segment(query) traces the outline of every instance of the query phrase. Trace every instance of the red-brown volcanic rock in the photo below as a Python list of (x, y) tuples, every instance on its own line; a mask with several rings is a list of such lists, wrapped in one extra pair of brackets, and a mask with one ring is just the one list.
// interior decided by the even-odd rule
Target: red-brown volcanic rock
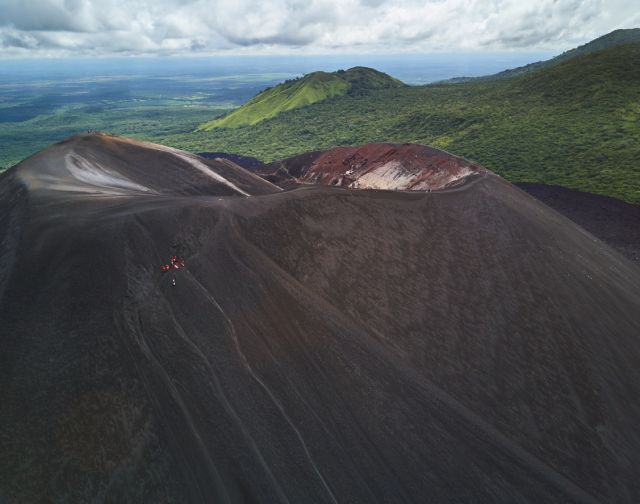
[(443, 189), (464, 183), (470, 176), (486, 172), (484, 168), (468, 160), (437, 149), (422, 145), (378, 143), (352, 147), (341, 147), (322, 152), (306, 154), (273, 163), (266, 168), (265, 172), (278, 182), (294, 179), (300, 183), (312, 183), (360, 189), (381, 189), (423, 191)]

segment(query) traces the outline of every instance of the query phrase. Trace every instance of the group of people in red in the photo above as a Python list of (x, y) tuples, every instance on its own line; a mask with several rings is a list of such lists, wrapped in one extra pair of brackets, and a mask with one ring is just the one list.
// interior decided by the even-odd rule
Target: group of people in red
[(180, 259), (176, 256), (172, 256), (169, 261), (169, 264), (164, 264), (161, 268), (162, 272), (167, 272), (174, 269), (178, 269), (183, 267), (186, 265), (185, 264), (184, 260)]
[[(162, 265), (161, 270), (164, 273), (168, 272), (172, 270), (176, 270), (181, 268), (185, 266), (185, 263), (183, 259), (180, 259), (175, 255), (170, 258), (169, 263)], [(175, 275), (172, 279), (172, 285), (175, 286), (176, 284)]]

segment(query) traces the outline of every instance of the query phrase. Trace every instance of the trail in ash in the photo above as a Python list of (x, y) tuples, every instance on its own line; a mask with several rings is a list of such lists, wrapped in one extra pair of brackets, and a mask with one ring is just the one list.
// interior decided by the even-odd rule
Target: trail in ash
[(239, 357), (244, 367), (254, 380), (265, 392), (294, 432), (304, 451), (308, 461), (321, 482), (331, 501), (337, 504), (337, 500), (319, 469), (314, 461), (313, 457), (300, 431), (286, 412), (284, 407), (267, 385), (254, 371), (243, 352), (233, 323), (220, 305), (208, 291), (194, 276), (189, 273), (190, 277), (209, 301), (213, 304), (223, 317), (228, 328)]
[[(215, 489), (215, 497), (225, 503), (232, 502), (218, 471), (198, 433), (188, 407), (182, 399), (181, 395), (167, 372), (157, 358), (144, 337), (144, 329), (140, 327), (134, 332), (137, 346), (151, 366), (155, 373), (160, 379), (164, 387), (168, 390), (173, 401), (179, 408), (183, 420), (192, 437), (196, 442), (200, 456), (205, 460), (208, 475), (212, 478)], [(136, 363), (138, 374), (144, 382), (148, 397), (150, 398), (160, 418), (162, 418), (164, 406), (157, 393), (155, 382), (149, 380), (146, 372)], [(181, 470), (192, 467), (189, 454), (177, 439), (173, 437), (174, 451), (180, 454)], [(191, 484), (199, 489), (199, 500), (205, 502), (211, 497), (205, 488), (200, 485), (194, 471), (191, 471)], [(171, 432), (171, 426), (166, 431)]]
[[(212, 387), (216, 391), (216, 395), (221, 401), (226, 411), (234, 420), (239, 427), (261, 465), (268, 476), (281, 501), (284, 502), (289, 502), (280, 485), (274, 476), (265, 460), (258, 446), (229, 400), (221, 384), (217, 374), (207, 357), (202, 352), (198, 346), (191, 340), (177, 320), (173, 317), (180, 336), (199, 356), (208, 369), (210, 375), (213, 379)], [(190, 275), (195, 284), (200, 284)]]

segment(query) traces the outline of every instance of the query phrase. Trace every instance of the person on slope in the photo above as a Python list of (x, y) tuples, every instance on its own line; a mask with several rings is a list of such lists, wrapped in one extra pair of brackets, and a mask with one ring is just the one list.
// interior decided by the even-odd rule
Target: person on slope
[[(185, 266), (185, 262), (183, 259), (179, 259), (178, 256), (174, 255), (169, 259), (169, 264), (165, 264), (161, 266), (161, 272), (164, 273), (168, 272), (172, 270), (177, 270), (182, 268)], [(172, 278), (171, 285), (174, 286), (176, 285), (175, 273)]]

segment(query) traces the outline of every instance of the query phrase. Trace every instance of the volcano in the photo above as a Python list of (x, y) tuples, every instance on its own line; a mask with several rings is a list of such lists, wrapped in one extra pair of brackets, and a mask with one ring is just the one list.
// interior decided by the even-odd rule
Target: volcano
[[(640, 502), (640, 268), (578, 226), (499, 177), (469, 161), (421, 146), (373, 145), (314, 154), (273, 167), (271, 183), (229, 161), (201, 158), (176, 149), (103, 134), (86, 134), (55, 144), (2, 174), (0, 182), (0, 502), (533, 502)], [(173, 256), (185, 264), (170, 274), (160, 269)]]

